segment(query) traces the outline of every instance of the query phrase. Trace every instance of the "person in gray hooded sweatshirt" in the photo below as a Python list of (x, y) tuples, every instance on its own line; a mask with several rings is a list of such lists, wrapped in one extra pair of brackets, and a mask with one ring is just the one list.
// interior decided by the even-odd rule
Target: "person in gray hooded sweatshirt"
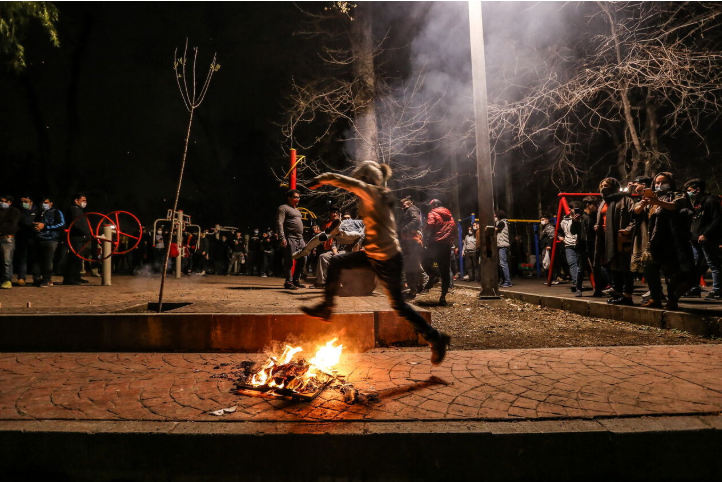
[(391, 302), (392, 308), (411, 323), (413, 329), (421, 335), (430, 346), (432, 351), (431, 363), (440, 364), (444, 359), (450, 340), (449, 336), (436, 330), (404, 300), (402, 292), (402, 279), (403, 261), (393, 211), (393, 200), (389, 190), (384, 185), (391, 175), (390, 166), (366, 160), (349, 177), (333, 173), (325, 173), (313, 179), (308, 187), (315, 190), (325, 185), (329, 185), (344, 189), (356, 195), (360, 201), (359, 213), (364, 222), (366, 241), (363, 251), (345, 253), (331, 258), (325, 288), (325, 301), (313, 307), (302, 307), (302, 311), (309, 316), (329, 321), (333, 310), (335, 297), (340, 285), (341, 271), (345, 269), (362, 268), (371, 268), (382, 283)]

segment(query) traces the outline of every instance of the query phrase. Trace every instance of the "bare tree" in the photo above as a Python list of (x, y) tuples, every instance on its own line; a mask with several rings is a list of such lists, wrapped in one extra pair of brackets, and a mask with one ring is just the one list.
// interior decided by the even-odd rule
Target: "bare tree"
[(590, 147), (611, 143), (610, 154), (619, 177), (629, 177), (644, 173), (649, 174), (671, 163), (663, 140), (688, 128), (704, 142), (703, 126), (718, 119), (722, 105), (722, 49), (719, 42), (721, 30), (717, 19), (722, 11), (720, 4), (643, 2), (599, 2), (593, 5), (586, 22), (586, 29), (572, 48), (561, 45), (531, 54), (544, 61), (526, 64), (532, 69), (503, 72), (521, 95), (512, 101), (498, 101), (490, 106), (490, 121), (494, 136), (500, 139), (503, 133), (511, 133), (513, 141), (504, 148), (532, 151), (539, 146), (553, 146), (544, 162), (554, 177), (575, 185), (596, 165), (585, 156)]
[[(302, 80), (293, 79), (286, 101), (285, 123), (280, 127), (290, 146), (305, 152), (307, 161), (298, 167), (301, 178), (310, 178), (324, 171), (336, 169), (337, 152), (341, 141), (348, 156), (355, 162), (372, 160), (391, 165), (394, 171), (392, 190), (415, 189), (451, 189), (453, 176), (441, 175), (441, 167), (432, 168), (419, 160), (449, 135), (438, 125), (441, 120), (434, 110), (444, 96), (429, 98), (425, 91), (423, 70), (406, 80), (388, 77), (378, 65), (385, 38), (375, 43), (372, 33), (372, 13), (370, 3), (358, 7), (347, 2), (336, 2), (319, 13), (304, 12), (309, 21), (296, 34), (305, 38), (322, 38), (319, 50), (320, 63), (314, 74)], [(341, 189), (330, 192), (308, 192), (308, 197), (331, 196), (343, 207), (353, 203), (353, 197)]]
[[(198, 87), (196, 73), (197, 59), (199, 50), (197, 46), (192, 49), (194, 53), (192, 66), (188, 66), (188, 39), (187, 39), (182, 57), (178, 57), (177, 48), (174, 53), (174, 71), (178, 87), (185, 106), (189, 113), (189, 118), (177, 188), (174, 201), (171, 220), (176, 220), (178, 203), (184, 174), (194, 112), (202, 103), (208, 91), (214, 73), (220, 69), (220, 65), (216, 61), (215, 52), (203, 85)], [(161, 272), (161, 283), (159, 293), (158, 312), (162, 313), (162, 306), (164, 286), (166, 275), (166, 269), (170, 252), (170, 241), (168, 244)], [(190, 74), (190, 86), (188, 80)]]

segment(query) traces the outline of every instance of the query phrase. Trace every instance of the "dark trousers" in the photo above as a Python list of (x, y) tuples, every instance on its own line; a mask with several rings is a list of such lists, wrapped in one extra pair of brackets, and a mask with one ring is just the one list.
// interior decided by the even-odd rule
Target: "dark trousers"
[(37, 269), (33, 268), (33, 277), (37, 283), (42, 275), (42, 282), (47, 283), (52, 281), (53, 267), (53, 261), (56, 249), (58, 245), (58, 241), (35, 241), (35, 259)]
[(611, 282), (612, 286), (617, 293), (621, 293), (631, 295), (634, 289), (634, 274), (630, 271), (625, 271), (609, 270), (611, 277)]
[[(427, 253), (429, 256), (432, 263), (436, 262), (441, 280), (441, 284), (442, 296), (445, 296), (448, 292), (451, 283), (450, 262), (450, 255), (451, 245), (444, 243), (431, 242), (427, 249)], [(429, 283), (426, 288), (430, 288)]]
[(416, 240), (409, 240), (407, 241), (402, 241), (401, 244), (404, 260), (404, 275), (406, 279), (406, 283), (411, 293), (415, 294), (420, 292), (423, 288), (423, 269), (421, 265), (421, 260), (423, 253), (423, 248)]
[[(331, 258), (329, 266), (325, 289), (325, 304), (332, 308), (334, 304), (334, 299), (340, 286), (340, 278), (342, 270), (358, 268), (369, 268), (373, 270), (383, 285), (392, 307), (399, 315), (407, 319), (415, 331), (421, 335), (428, 343), (439, 339), (439, 333), (423, 317), (403, 300), (401, 279), (403, 268), (403, 258), (400, 253), (389, 260), (376, 260), (367, 256), (365, 252), (360, 251), (340, 254)], [(448, 261), (448, 251), (446, 257)], [(448, 274), (448, 264), (446, 270)]]
[(473, 281), (480, 280), (480, 274), (478, 273), (479, 267), (479, 258), (478, 251), (465, 250), (463, 254), (464, 260), (464, 266), (466, 273), (469, 277), (469, 281)]
[(302, 274), (305, 268), (307, 257), (302, 257), (297, 259), (295, 269), (293, 267), (293, 263), (292, 254), (303, 249), (305, 246), (304, 240), (300, 238), (286, 238), (287, 244), (283, 249), (284, 274), (286, 282), (299, 281)]
[(274, 251), (263, 251), (263, 263), (262, 267), (261, 274), (265, 273), (269, 277), (272, 273), (273, 267)]
[[(72, 282), (79, 282), (81, 278), (81, 272), (83, 264), (83, 260), (75, 254), (69, 249), (65, 267), (63, 283)], [(87, 248), (83, 249), (87, 241), (83, 238), (72, 237), (70, 240), (71, 245), (76, 254), (77, 253), (89, 257), (89, 252)]]
[(33, 239), (20, 239), (16, 238), (15, 251), (15, 260), (14, 265), (18, 279), (26, 280), (28, 269), (33, 270), (35, 252)]
[(693, 285), (692, 281), (694, 277), (693, 273), (682, 271), (676, 260), (670, 260), (670, 262), (664, 263), (653, 262), (644, 267), (644, 275), (650, 290), (650, 298), (657, 301), (662, 300), (663, 290), (661, 279), (661, 275), (664, 274), (667, 288), (667, 297), (669, 301), (676, 301)]

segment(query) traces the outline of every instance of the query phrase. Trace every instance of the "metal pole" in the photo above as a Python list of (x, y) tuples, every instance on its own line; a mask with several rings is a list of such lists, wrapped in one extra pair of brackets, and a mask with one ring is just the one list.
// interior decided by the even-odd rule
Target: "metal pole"
[(297, 175), (296, 177), (297, 172), (295, 167), (296, 163), (296, 149), (290, 149), (290, 167), (291, 171), (289, 177), (289, 189), (296, 189), (297, 179)]
[(183, 253), (183, 211), (178, 209), (177, 214), (177, 226), (176, 241), (178, 249), (178, 255), (175, 261), (175, 278), (181, 278), (182, 261)]
[(101, 286), (111, 286), (112, 258), (112, 240), (114, 228), (111, 224), (104, 224), (103, 227), (102, 254), (103, 258)]
[(480, 233), (480, 256), (481, 264), (480, 273), (481, 285), (480, 298), (499, 298), (498, 279), (498, 254), (493, 219), (494, 203), (493, 178), (487, 109), (487, 99), (482, 14), (481, 1), (469, 1), (469, 11), (471, 54), (476, 141), (477, 175)]

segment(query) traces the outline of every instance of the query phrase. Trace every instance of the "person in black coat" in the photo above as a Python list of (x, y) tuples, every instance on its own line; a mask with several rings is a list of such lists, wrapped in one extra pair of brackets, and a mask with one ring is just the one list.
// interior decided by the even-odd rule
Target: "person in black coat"
[[(722, 271), (719, 245), (722, 240), (722, 209), (720, 197), (705, 192), (706, 184), (703, 180), (694, 179), (687, 182), (684, 187), (693, 207), (693, 215), (691, 227), (691, 240), (697, 271), (697, 276), (703, 276), (708, 266), (712, 274), (713, 288), (706, 299), (722, 300)], [(696, 292), (698, 297), (701, 290), (696, 285)]]
[(12, 289), (13, 263), (13, 258), (15, 246), (15, 236), (22, 216), (20, 210), (12, 206), (14, 200), (12, 196), (8, 195), (0, 196), (0, 261), (2, 261), (2, 270), (0, 273), (0, 288), (5, 289)]
[[(69, 235), (70, 245), (75, 252), (82, 255), (87, 256), (88, 250), (84, 248), (92, 236), (88, 223), (84, 222), (76, 222), (70, 231)], [(89, 282), (81, 278), (82, 263), (82, 259), (69, 251), (64, 276), (63, 285), (78, 285)], [(68, 225), (72, 224), (75, 220), (83, 216), (85, 207), (87, 206), (87, 198), (83, 193), (77, 193), (73, 199), (73, 203), (67, 212), (66, 219)]]

